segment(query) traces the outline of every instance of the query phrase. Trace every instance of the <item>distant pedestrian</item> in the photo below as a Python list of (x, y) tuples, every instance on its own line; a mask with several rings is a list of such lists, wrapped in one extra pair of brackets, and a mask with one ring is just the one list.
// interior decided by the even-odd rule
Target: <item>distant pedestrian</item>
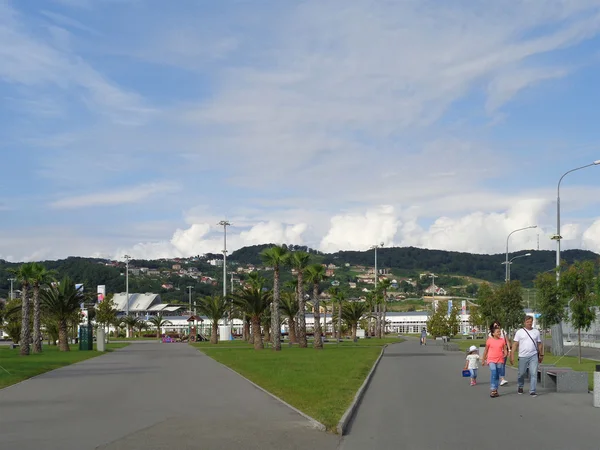
[[(507, 357), (505, 357), (503, 366), (499, 373), (500, 386), (505, 386), (508, 382), (506, 379), (506, 365), (508, 357), (511, 351), (511, 341), (506, 332), (498, 321), (494, 321), (492, 324), (492, 328), (498, 327), (501, 331), (500, 337), (505, 339), (507, 347), (507, 353), (508, 351)], [(488, 337), (492, 337), (491, 331), (488, 335)]]
[(498, 327), (491, 326), (490, 331), (491, 337), (487, 338), (483, 359), (483, 365), (487, 364), (490, 368), (490, 397), (494, 398), (499, 396), (498, 392), (499, 382), (499, 374), (504, 365), (504, 361), (508, 353), (505, 339), (501, 337), (501, 329)]
[(476, 383), (477, 375), (479, 364), (480, 357), (478, 353), (478, 348), (473, 344), (469, 349), (466, 359), (465, 365), (463, 370), (470, 370), (470, 385), (475, 387)]
[(426, 339), (427, 335), (426, 328), (422, 328), (420, 340), (420, 345), (426, 345)]
[(523, 394), (525, 372), (529, 369), (530, 381), (530, 395), (533, 397), (537, 396), (536, 389), (538, 363), (542, 363), (544, 356), (543, 347), (539, 330), (533, 328), (533, 316), (525, 316), (524, 327), (516, 331), (514, 338), (512, 351), (510, 355), (510, 362), (514, 365), (514, 354), (518, 351), (518, 394)]

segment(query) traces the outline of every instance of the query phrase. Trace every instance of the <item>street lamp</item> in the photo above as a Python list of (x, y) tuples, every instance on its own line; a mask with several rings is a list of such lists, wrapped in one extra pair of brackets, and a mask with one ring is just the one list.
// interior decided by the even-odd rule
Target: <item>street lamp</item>
[(508, 269), (507, 274), (508, 272), (507, 278), (507, 282), (510, 282), (510, 278), (511, 274), (510, 267), (512, 265), (512, 261), (519, 258), (527, 257), (531, 256), (531, 253), (527, 253), (525, 254), (516, 256), (510, 259), (507, 264)]
[(10, 278), (8, 279), (10, 282), (10, 300), (12, 300), (14, 299), (13, 286), (14, 281), (16, 281), (16, 279), (14, 278)]
[[(384, 244), (382, 241), (379, 245), (374, 245), (369, 248), (374, 250), (374, 284), (375, 300), (376, 322), (376, 331), (380, 327), (379, 310), (379, 305), (377, 299), (377, 283), (378, 279), (377, 258), (377, 250), (379, 246), (383, 248)], [(340, 334), (341, 337), (341, 331)]]
[[(223, 226), (224, 232), (224, 236), (223, 259), (223, 298), (225, 302), (227, 295), (227, 270), (226, 266), (227, 250), (227, 226), (231, 225), (229, 221), (223, 220), (217, 224)], [(225, 318), (225, 325), (229, 325), (229, 322), (227, 316)]]
[(505, 264), (506, 264), (505, 271), (505, 282), (509, 282), (509, 248), (508, 250), (509, 243), (509, 239), (512, 234), (517, 232), (529, 229), (537, 228), (537, 225), (533, 225), (527, 227), (521, 228), (514, 230), (507, 236), (506, 245), (506, 257), (504, 265)]
[[(129, 316), (129, 288), (128, 284), (129, 274), (129, 262), (131, 258), (127, 253), (124, 257), (126, 264), (126, 306), (125, 304), (126, 312), (126, 316)], [(129, 337), (129, 326), (127, 326), (126, 329), (126, 337), (130, 338)]]
[[(560, 234), (560, 186), (562, 181), (565, 176), (573, 172), (590, 167), (600, 165), (600, 159), (589, 164), (572, 169), (564, 173), (560, 178), (557, 185), (557, 230), (555, 235), (551, 239), (557, 241), (556, 258), (556, 278), (557, 286), (560, 281), (560, 261), (561, 241), (562, 237)], [(562, 326), (560, 323), (552, 326), (552, 344), (553, 354), (558, 355), (564, 354), (562, 336)]]

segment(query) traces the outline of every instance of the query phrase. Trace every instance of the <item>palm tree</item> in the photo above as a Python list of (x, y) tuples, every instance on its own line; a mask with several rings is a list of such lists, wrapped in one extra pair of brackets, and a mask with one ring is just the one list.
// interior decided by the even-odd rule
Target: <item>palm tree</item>
[(127, 329), (127, 335), (129, 336), (133, 336), (134, 329), (138, 326), (139, 320), (136, 316), (129, 315), (122, 318), (122, 322), (126, 325)]
[(138, 337), (142, 337), (142, 332), (147, 329), (149, 328), (149, 326), (147, 322), (143, 320), (139, 319), (138, 320), (136, 327), (138, 330)]
[(261, 332), (261, 320), (263, 315), (270, 304), (272, 295), (271, 291), (263, 291), (262, 286), (252, 287), (252, 286), (243, 289), (232, 295), (234, 303), (239, 306), (250, 316), (252, 325), (253, 341), (255, 350), (265, 349), (264, 348)]
[(342, 324), (343, 308), (343, 304), (346, 298), (345, 294), (343, 292), (339, 291), (336, 295), (335, 299), (338, 303), (338, 339), (341, 340), (342, 338)]
[(289, 338), (291, 343), (297, 343), (296, 328), (296, 320), (299, 310), (297, 300), (294, 292), (283, 292), (281, 297), (280, 310), (283, 315), (287, 318), (288, 324), (289, 334)]
[(45, 314), (55, 321), (58, 326), (59, 351), (69, 351), (68, 336), (68, 324), (79, 311), (81, 303), (85, 300), (85, 296), (80, 290), (76, 289), (75, 284), (69, 277), (65, 277), (59, 283), (51, 285), (50, 287), (41, 291), (40, 294), (41, 307)]
[(271, 308), (271, 324), (273, 333), (273, 350), (277, 351), (281, 351), (281, 330), (279, 309), (280, 299), (280, 272), (281, 266), (286, 264), (287, 258), (287, 248), (283, 246), (274, 246), (265, 250), (261, 254), (262, 260), (267, 266), (272, 267), (274, 271), (273, 292), (273, 300)]
[(224, 297), (220, 296), (210, 296), (202, 298), (198, 303), (197, 308), (199, 313), (205, 316), (212, 321), (212, 328), (210, 341), (213, 345), (218, 343), (218, 325), (223, 316), (227, 313), (228, 303)]
[(19, 345), (21, 355), (25, 356), (30, 354), (31, 327), (30, 322), (30, 308), (29, 289), (35, 276), (35, 269), (32, 263), (26, 263), (21, 265), (18, 269), (12, 271), (21, 284), (21, 296), (22, 300), (21, 305), (21, 333)]
[(306, 268), (306, 281), (313, 284), (313, 292), (312, 292), (314, 307), (314, 340), (313, 345), (315, 349), (322, 349), (323, 345), (321, 337), (322, 333), (320, 319), (319, 289), (319, 284), (327, 278), (325, 274), (325, 268), (320, 264), (312, 264)]
[(358, 324), (362, 317), (367, 311), (367, 305), (363, 302), (348, 302), (343, 305), (342, 311), (342, 315), (344, 319), (348, 325), (351, 329), (352, 337), (353, 340), (356, 340), (356, 336)]
[(169, 325), (173, 323), (168, 320), (163, 319), (163, 315), (159, 313), (159, 314), (156, 315), (151, 317), (148, 322), (157, 328), (157, 337), (159, 340), (162, 333), (161, 332), (161, 328), (167, 325)]
[(31, 263), (33, 274), (33, 276), (30, 281), (33, 287), (33, 353), (42, 353), (41, 326), (40, 288), (53, 281), (57, 272), (48, 270), (45, 266), (37, 262)]
[(295, 251), (289, 254), (288, 262), (297, 273), (297, 288), (296, 292), (299, 309), (297, 323), (298, 327), (297, 334), (299, 345), (302, 349), (307, 347), (305, 311), (304, 285), (303, 283), (304, 273), (310, 261), (310, 254), (303, 251)]
[(369, 317), (369, 327), (368, 332), (369, 336), (375, 336), (375, 327), (373, 323), (373, 319), (375, 311), (375, 307), (376, 297), (374, 292), (368, 292), (366, 296), (366, 304), (369, 311), (371, 313)]
[(115, 332), (114, 337), (117, 338), (119, 337), (119, 330), (123, 323), (123, 318), (122, 316), (118, 316), (114, 315), (116, 316), (110, 321), (110, 325), (111, 325), (115, 328)]
[(382, 338), (382, 335), (385, 335), (385, 327), (387, 307), (387, 291), (391, 286), (391, 282), (388, 278), (381, 280), (378, 289), (380, 289), (382, 293), (382, 307), (380, 310), (379, 318), (380, 322), (378, 338)]

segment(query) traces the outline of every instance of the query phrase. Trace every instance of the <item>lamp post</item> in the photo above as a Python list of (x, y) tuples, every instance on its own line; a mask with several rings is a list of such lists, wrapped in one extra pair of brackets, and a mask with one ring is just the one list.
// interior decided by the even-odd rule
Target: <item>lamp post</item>
[[(377, 262), (377, 250), (379, 246), (383, 247), (384, 243), (382, 242), (378, 245), (374, 245), (369, 248), (374, 249), (374, 283), (375, 301), (376, 323), (376, 337), (379, 336), (378, 332), (380, 325), (379, 308), (377, 290), (378, 273)], [(339, 332), (341, 338), (341, 332), (337, 331)]]
[(10, 278), (8, 279), (10, 282), (10, 300), (12, 300), (14, 299), (13, 284), (16, 279), (14, 278)]
[[(129, 316), (129, 281), (128, 283), (129, 277), (129, 262), (131, 258), (127, 253), (124, 257), (126, 264), (126, 303), (125, 308), (126, 312), (126, 316)], [(127, 326), (126, 329), (126, 337), (129, 337), (129, 326)]]
[(509, 239), (512, 234), (521, 231), (534, 228), (537, 228), (537, 225), (534, 225), (522, 228), (521, 228), (514, 230), (507, 236), (506, 245), (506, 257), (504, 265), (505, 264), (506, 264), (505, 271), (505, 282), (507, 283), (509, 280), (509, 248), (508, 250), (509, 244)]
[[(227, 252), (227, 226), (231, 225), (229, 221), (223, 220), (217, 224), (223, 226), (224, 232), (224, 236), (223, 259), (223, 299), (225, 300), (227, 296), (227, 268), (226, 264)], [(229, 321), (226, 315), (225, 320), (225, 325), (229, 325)]]
[[(565, 176), (573, 172), (581, 170), (590, 167), (600, 165), (600, 159), (589, 164), (572, 169), (564, 173), (560, 178), (557, 185), (557, 230), (555, 235), (551, 239), (557, 241), (556, 258), (556, 281), (558, 286), (560, 280), (560, 261), (561, 241), (562, 237), (560, 234), (560, 186), (562, 181)], [(562, 335), (562, 326), (559, 322), (551, 327), (552, 335), (552, 351), (554, 355), (562, 356), (564, 353), (564, 349)]]
[(511, 273), (510, 266), (512, 265), (512, 261), (519, 258), (527, 257), (531, 256), (531, 253), (525, 253), (527, 254), (519, 255), (514, 257), (509, 260), (507, 266), (508, 268), (507, 283), (510, 282)]

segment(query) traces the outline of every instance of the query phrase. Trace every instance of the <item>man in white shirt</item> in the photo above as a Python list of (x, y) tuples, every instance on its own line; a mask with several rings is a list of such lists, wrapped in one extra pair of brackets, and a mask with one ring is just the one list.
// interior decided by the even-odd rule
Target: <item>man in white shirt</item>
[(534, 397), (537, 396), (536, 391), (537, 375), (538, 363), (543, 362), (543, 347), (539, 330), (533, 328), (533, 316), (525, 316), (524, 327), (518, 330), (515, 334), (513, 341), (513, 348), (510, 354), (510, 362), (514, 365), (514, 356), (518, 348), (518, 394), (523, 394), (524, 380), (525, 373), (529, 368), (530, 380), (530, 396)]

